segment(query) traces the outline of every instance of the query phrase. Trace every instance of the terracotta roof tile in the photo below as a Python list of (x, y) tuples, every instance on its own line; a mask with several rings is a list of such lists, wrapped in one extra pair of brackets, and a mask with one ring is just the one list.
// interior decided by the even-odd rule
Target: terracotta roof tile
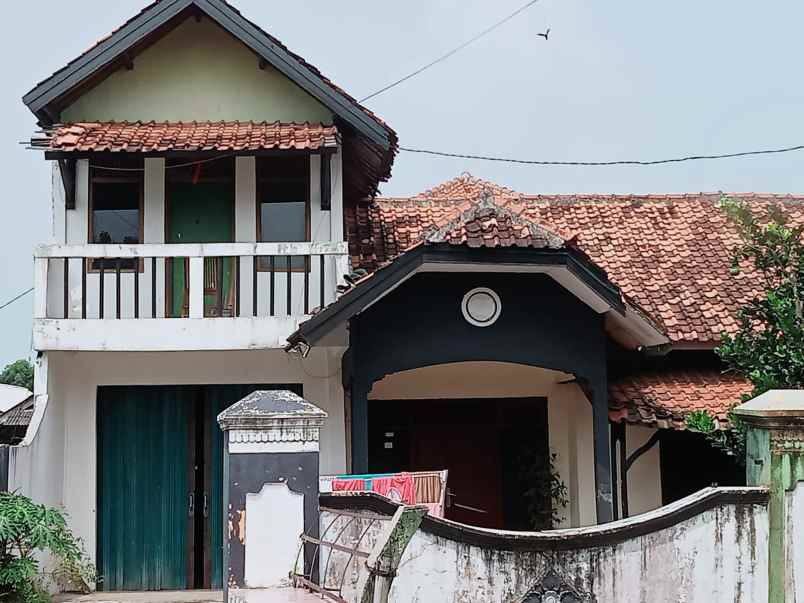
[[(733, 332), (738, 328), (736, 310), (759, 292), (759, 281), (748, 271), (735, 276), (730, 273), (731, 250), (738, 241), (737, 234), (718, 205), (722, 193), (704, 193), (677, 195), (523, 195), (467, 175), (463, 175), (415, 197), (378, 199), (372, 205), (347, 208), (346, 218), (353, 264), (371, 271), (380, 263), (392, 259), (433, 230), (443, 226), (470, 208), (484, 190), (493, 191), (496, 203), (517, 213), (524, 219), (572, 241), (620, 287), (625, 297), (632, 300), (654, 318), (674, 342), (716, 343), (722, 332)], [(794, 222), (804, 223), (804, 196), (740, 193), (733, 196), (748, 200), (760, 207), (775, 201), (780, 204)]]
[(522, 216), (519, 211), (497, 203), (489, 191), (486, 191), (479, 201), (470, 205), (454, 218), (441, 226), (435, 227), (424, 233), (423, 238), (429, 243), (447, 243), (453, 245), (466, 245), (471, 248), (488, 247), (522, 247), (558, 249), (564, 247), (567, 243), (563, 238)]
[(327, 147), (338, 147), (339, 135), (336, 127), (316, 123), (246, 122), (97, 122), (89, 123), (61, 124), (47, 131), (43, 137), (32, 139), (31, 143), (34, 148), (65, 152), (147, 152), (184, 151), (244, 151), (270, 149), (293, 150), (316, 150)]
[(724, 374), (712, 369), (693, 369), (643, 373), (622, 378), (609, 385), (609, 416), (612, 421), (622, 421), (662, 428), (686, 429), (685, 418), (688, 413), (698, 410), (707, 410), (723, 427), (728, 424), (728, 411), (741, 400), (741, 395), (751, 393), (752, 385), (742, 377), (731, 374)]

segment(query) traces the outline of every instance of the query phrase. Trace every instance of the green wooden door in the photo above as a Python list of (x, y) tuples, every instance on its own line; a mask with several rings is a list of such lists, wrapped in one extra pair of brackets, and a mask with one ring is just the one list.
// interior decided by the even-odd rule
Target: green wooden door
[(101, 387), (98, 391), (98, 568), (102, 590), (163, 590), (188, 588), (189, 536), (190, 532), (189, 494), (192, 490), (188, 469), (191, 437), (192, 390), (176, 387)]
[[(232, 184), (211, 182), (187, 183), (172, 183), (169, 189), (168, 215), (166, 239), (168, 243), (199, 243), (232, 242), (234, 237), (234, 208)], [(205, 302), (204, 316), (231, 315), (234, 303), (232, 281), (234, 262), (232, 258), (224, 258), (217, 262), (215, 258), (208, 258), (205, 262), (204, 276)], [(187, 316), (189, 306), (187, 273), (188, 261), (178, 258), (170, 262), (171, 273), (169, 281), (171, 291), (168, 304), (168, 314), (173, 317)]]

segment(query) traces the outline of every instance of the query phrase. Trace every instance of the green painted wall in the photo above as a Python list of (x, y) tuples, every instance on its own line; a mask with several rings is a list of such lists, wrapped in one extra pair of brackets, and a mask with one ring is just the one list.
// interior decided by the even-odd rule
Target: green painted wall
[(133, 71), (121, 69), (87, 92), (62, 112), (61, 122), (124, 120), (211, 121), (228, 120), (332, 122), (332, 113), (312, 97), (273, 68), (258, 69), (258, 56), (207, 18), (198, 23), (192, 18), (185, 21), (159, 41), (136, 57)]

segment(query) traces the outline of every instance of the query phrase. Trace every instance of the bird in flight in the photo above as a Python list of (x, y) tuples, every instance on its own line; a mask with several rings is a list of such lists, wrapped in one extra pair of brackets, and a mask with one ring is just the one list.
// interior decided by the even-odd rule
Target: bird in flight
[(549, 38), (550, 31), (551, 31), (549, 27), (544, 33), (538, 33), (537, 35), (544, 38), (546, 40), (550, 39)]

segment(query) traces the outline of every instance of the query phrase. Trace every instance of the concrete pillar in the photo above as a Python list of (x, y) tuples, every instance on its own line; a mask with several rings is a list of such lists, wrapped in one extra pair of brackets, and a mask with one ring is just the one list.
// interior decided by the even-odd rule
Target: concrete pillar
[(795, 593), (794, 560), (801, 558), (802, 551), (795, 551), (803, 545), (796, 542), (795, 534), (800, 533), (804, 527), (804, 520), (797, 517), (788, 517), (788, 507), (795, 505), (795, 498), (804, 496), (802, 489), (796, 492), (797, 483), (804, 480), (804, 390), (771, 390), (736, 408), (734, 414), (747, 425), (746, 444), (746, 477), (748, 486), (765, 486), (769, 488), (769, 549), (768, 553), (769, 603), (779, 603), (796, 600)]
[(306, 577), (314, 582), (318, 580), (314, 545), (306, 544), (300, 559), (301, 533), (317, 539), (319, 532), (319, 433), (327, 413), (290, 391), (256, 391), (219, 414), (218, 421), (225, 434), (224, 465), (224, 543), (223, 560), (225, 600), (230, 600), (229, 589), (274, 587), (287, 585), (292, 581), (291, 574), (298, 559)]

